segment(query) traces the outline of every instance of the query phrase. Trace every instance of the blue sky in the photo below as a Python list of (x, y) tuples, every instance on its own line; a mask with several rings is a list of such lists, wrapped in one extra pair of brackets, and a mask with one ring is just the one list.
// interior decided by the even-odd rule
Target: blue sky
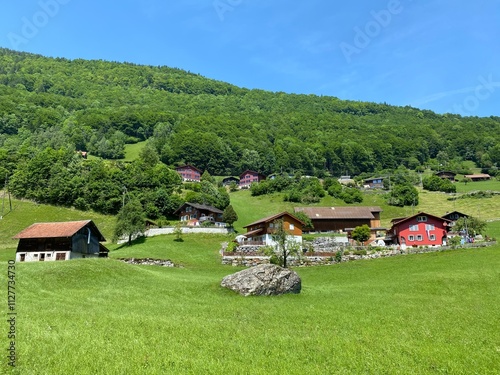
[(99, 59), (176, 67), (243, 87), (286, 92), (335, 96), (339, 98), (402, 105), (410, 105), (443, 113), (447, 112), (473, 116), (500, 116), (500, 0), (459, 1), (443, 0), (363, 0), (348, 2), (317, 0), (300, 1), (296, 0), (123, 0), (119, 2), (87, 0), (25, 0), (3, 2), (0, 17), (0, 46), (55, 57)]

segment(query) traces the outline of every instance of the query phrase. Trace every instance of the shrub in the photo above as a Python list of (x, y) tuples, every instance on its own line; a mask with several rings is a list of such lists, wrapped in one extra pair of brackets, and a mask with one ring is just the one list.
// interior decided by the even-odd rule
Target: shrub
[(236, 242), (232, 241), (233, 242), (229, 242), (227, 248), (226, 247), (226, 252), (235, 252), (238, 247), (238, 244)]

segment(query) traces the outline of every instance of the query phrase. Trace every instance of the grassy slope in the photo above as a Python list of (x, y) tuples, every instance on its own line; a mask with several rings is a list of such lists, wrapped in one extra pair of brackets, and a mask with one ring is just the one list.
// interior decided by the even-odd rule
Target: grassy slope
[(112, 252), (111, 257), (153, 255), (182, 263), (184, 268), (167, 268), (129, 265), (110, 259), (83, 260), (66, 262), (17, 264), (18, 347), (19, 365), (15, 374), (158, 374), (200, 374), (246, 373), (265, 374), (382, 373), (386, 374), (469, 373), (492, 374), (500, 372), (500, 312), (498, 305), (500, 266), (499, 247), (479, 250), (466, 250), (356, 262), (334, 266), (296, 269), (304, 281), (302, 294), (275, 298), (244, 298), (219, 287), (220, 279), (236, 269), (218, 264), (217, 248), (224, 237), (190, 235), (178, 244), (172, 236), (154, 237), (131, 247), (122, 247)]
[(128, 161), (132, 161), (138, 159), (140, 153), (142, 149), (146, 143), (146, 141), (142, 141), (134, 144), (126, 144), (125, 147), (125, 158), (121, 160)]

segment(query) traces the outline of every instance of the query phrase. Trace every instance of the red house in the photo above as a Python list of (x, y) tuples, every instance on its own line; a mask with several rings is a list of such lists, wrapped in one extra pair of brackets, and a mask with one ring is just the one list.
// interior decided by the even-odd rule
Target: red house
[(446, 245), (447, 241), (447, 234), (450, 228), (451, 221), (440, 217), (422, 212), (406, 218), (394, 219), (391, 228), (387, 234), (388, 239), (394, 244), (398, 244), (402, 246), (437, 246)]
[(180, 175), (183, 181), (186, 182), (200, 182), (201, 178), (202, 171), (190, 165), (185, 165), (175, 168), (175, 169)]
[(240, 177), (239, 185), (240, 189), (249, 188), (251, 184), (255, 182), (257, 183), (263, 180), (265, 180), (265, 176), (257, 172), (249, 170), (247, 170), (241, 174)]

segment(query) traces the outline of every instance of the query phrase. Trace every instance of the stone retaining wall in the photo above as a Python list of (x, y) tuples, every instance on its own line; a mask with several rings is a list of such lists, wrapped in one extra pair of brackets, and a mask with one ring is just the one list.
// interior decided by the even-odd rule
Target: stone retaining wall
[[(200, 233), (217, 234), (228, 234), (233, 232), (232, 228), (203, 227), (202, 227), (181, 227), (183, 234), (196, 234)], [(146, 237), (150, 237), (160, 235), (169, 234), (173, 234), (175, 229), (174, 227), (165, 227), (163, 228), (152, 228), (146, 231), (145, 234)]]
[[(459, 249), (466, 248), (477, 248), (490, 246), (496, 244), (496, 242), (483, 242), (481, 243), (475, 243), (454, 247), (427, 247), (415, 248), (411, 247), (404, 250), (394, 248), (378, 251), (373, 251), (373, 248), (365, 247), (350, 251), (345, 251), (341, 258), (341, 262), (345, 262), (359, 260), (375, 259), (403, 255), (425, 253)], [(332, 265), (338, 263), (335, 259), (335, 253), (316, 252), (312, 254), (308, 254), (298, 257), (289, 257), (286, 262), (291, 266), (303, 266), (326, 265)], [(227, 265), (249, 267), (269, 263), (269, 256), (263, 256), (252, 254), (247, 255), (244, 253), (222, 253), (222, 264)], [(364, 249), (368, 254), (355, 254), (355, 252), (362, 252)]]

